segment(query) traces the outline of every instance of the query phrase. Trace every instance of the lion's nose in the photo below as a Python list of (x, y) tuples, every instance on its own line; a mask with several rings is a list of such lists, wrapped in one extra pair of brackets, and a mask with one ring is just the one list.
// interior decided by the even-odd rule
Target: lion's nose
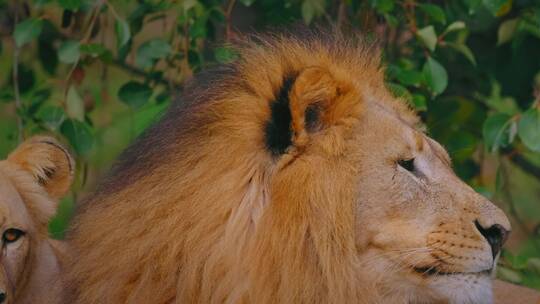
[(501, 249), (503, 245), (507, 239), (510, 232), (504, 228), (499, 224), (495, 224), (485, 229), (476, 219), (475, 221), (475, 226), (488, 242), (491, 247), (494, 260)]
[(2, 302), (3, 304), (6, 299), (6, 293), (2, 291), (0, 291), (0, 304), (1, 304)]

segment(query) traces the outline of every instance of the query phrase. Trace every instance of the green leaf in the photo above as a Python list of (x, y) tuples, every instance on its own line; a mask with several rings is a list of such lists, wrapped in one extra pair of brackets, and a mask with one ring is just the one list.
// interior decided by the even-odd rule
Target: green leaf
[(527, 268), (532, 271), (538, 274), (540, 274), (540, 258), (534, 257), (527, 259)]
[(521, 274), (516, 271), (501, 266), (497, 268), (497, 277), (506, 281), (508, 281), (514, 283), (520, 283), (522, 280)]
[(536, 152), (540, 152), (540, 108), (534, 107), (524, 112), (519, 121), (518, 126), (518, 133), (520, 138), (525, 145), (531, 150)]
[(456, 21), (452, 23), (445, 29), (443, 35), (449, 34), (448, 33), (461, 30), (466, 29), (466, 24), (462, 21)]
[(447, 42), (446, 44), (457, 51), (463, 55), (475, 66), (476, 66), (476, 62), (475, 57), (471, 50), (464, 44), (460, 43)]
[(430, 26), (425, 27), (417, 31), (417, 36), (420, 41), (431, 51), (433, 52), (435, 50), (437, 43), (437, 36), (434, 28), (431, 24)]
[(302, 17), (304, 21), (306, 24), (310, 24), (313, 19), (320, 16), (324, 13), (325, 9), (325, 0), (304, 0), (301, 7), (301, 11)]
[(494, 81), (492, 84), (490, 96), (486, 98), (483, 98), (483, 100), (489, 107), (493, 109), (497, 112), (504, 113), (512, 116), (520, 112), (520, 110), (514, 98), (510, 97), (505, 97), (501, 96), (501, 85), (497, 82)]
[(442, 10), (439, 6), (432, 4), (420, 4), (419, 7), (425, 14), (429, 16), (432, 20), (437, 22), (441, 24), (446, 24), (446, 16), (443, 9)]
[(407, 90), (407, 88), (401, 85), (394, 83), (387, 83), (388, 88), (396, 98), (401, 98), (408, 101), (409, 103), (412, 99), (412, 94)]
[(152, 89), (148, 85), (133, 81), (130, 81), (121, 87), (118, 92), (118, 96), (120, 100), (129, 106), (133, 108), (138, 108), (145, 104), (149, 100), (152, 95)]
[(47, 106), (42, 108), (37, 112), (36, 117), (43, 122), (44, 125), (49, 129), (55, 131), (58, 129), (65, 119), (66, 117), (64, 110), (60, 107), (56, 106)]
[(511, 142), (511, 133), (510, 135), (511, 123), (512, 123), (510, 115), (502, 113), (498, 113), (488, 117), (485, 121), (483, 127), (483, 136), (484, 140), (487, 150), (493, 153), (497, 151), (500, 147), (504, 147), (508, 146)]
[(35, 18), (30, 18), (21, 22), (16, 25), (13, 34), (16, 46), (21, 47), (39, 36), (42, 30), (43, 24), (43, 20)]
[(396, 77), (399, 82), (404, 85), (409, 86), (419, 86), (423, 80), (423, 76), (421, 72), (414, 70), (412, 70), (398, 69), (396, 73)]
[(433, 95), (438, 95), (442, 93), (446, 88), (448, 84), (448, 76), (445, 68), (437, 61), (433, 58), (429, 57), (425, 64), (424, 63), (423, 70), (424, 78), (428, 87), (429, 87)]
[(70, 86), (68, 90), (66, 101), (66, 111), (69, 118), (75, 119), (80, 121), (84, 121), (85, 110), (84, 109), (84, 102), (76, 90), (74, 86)]
[(115, 29), (117, 41), (117, 48), (119, 49), (126, 45), (131, 38), (131, 35), (129, 25), (126, 21), (121, 19), (117, 19), (115, 22)]
[(77, 11), (82, 5), (82, 1), (80, 0), (58, 0), (59, 3), (62, 8), (73, 11)]
[(395, 5), (395, 1), (393, 0), (371, 0), (371, 6), (375, 8), (376, 9), (378, 13), (383, 14), (389, 13), (394, 9)]
[(81, 155), (85, 155), (92, 149), (94, 139), (92, 134), (91, 129), (86, 123), (76, 120), (72, 119), (66, 119), (62, 124), (60, 128), (61, 133), (67, 138), (70, 143), (77, 154)]
[(207, 20), (208, 19), (200, 17), (202, 18), (197, 18), (193, 24), (189, 27), (189, 34), (192, 39), (203, 38), (205, 38), (207, 34)]
[(217, 62), (222, 63), (228, 63), (234, 61), (238, 56), (238, 55), (233, 49), (226, 47), (219, 47), (214, 50), (214, 55)]
[(502, 9), (510, 3), (507, 3), (513, 0), (482, 0), (482, 4), (491, 12), (493, 16), (497, 16)]
[(425, 96), (418, 94), (414, 94), (412, 97), (412, 102), (414, 106), (417, 111), (426, 111), (427, 109), (427, 101)]
[(497, 34), (497, 45), (501, 45), (510, 41), (511, 41), (516, 31), (519, 19), (517, 18), (513, 18), (515, 19), (510, 19), (505, 21), (499, 26)]
[(252, 5), (255, 1), (256, 0), (240, 0), (240, 2), (244, 5), (248, 7)]
[(80, 57), (80, 43), (77, 41), (72, 40), (68, 41), (64, 41), (60, 46), (58, 52), (58, 58), (61, 62), (69, 64), (71, 63), (75, 63)]
[(459, 136), (452, 136), (446, 141), (445, 146), (451, 154), (451, 158), (456, 162), (461, 162), (465, 161), (470, 158), (475, 151), (476, 151), (477, 141), (476, 137), (470, 133), (464, 130), (459, 132)]
[(138, 48), (136, 56), (136, 65), (142, 68), (148, 68), (152, 66), (157, 60), (165, 57), (171, 53), (171, 46), (165, 41), (161, 39), (154, 39), (145, 42)]
[(80, 45), (80, 53), (81, 53), (92, 56), (93, 57), (98, 57), (102, 55), (107, 52), (107, 49), (102, 44), (96, 43), (89, 43), (91, 44), (86, 44)]

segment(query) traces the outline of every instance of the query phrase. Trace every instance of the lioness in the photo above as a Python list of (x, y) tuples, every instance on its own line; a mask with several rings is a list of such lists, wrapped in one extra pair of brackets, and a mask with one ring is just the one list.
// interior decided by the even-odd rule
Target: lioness
[(57, 201), (69, 190), (73, 177), (74, 162), (69, 153), (55, 139), (47, 137), (33, 137), (22, 144), (8, 156), (7, 160), (0, 161), (0, 228), (2, 249), (0, 263), (0, 303), (30, 304), (41, 303), (50, 303), (50, 296), (61, 288), (59, 281), (60, 261), (64, 254), (64, 245), (48, 238), (48, 221), (56, 213)]
[(68, 268), (68, 282), (72, 282), (67, 303), (252, 303), (492, 303), (491, 277), (500, 251), (512, 228), (503, 212), (456, 177), (447, 151), (419, 128), (419, 119), (405, 104), (387, 92), (377, 50), (363, 42), (341, 39), (339, 35), (298, 37), (288, 34), (249, 38), (238, 46), (240, 57), (235, 63), (218, 66), (200, 74), (187, 86), (180, 102), (173, 104), (165, 116), (121, 156), (116, 168), (96, 192), (79, 208), (70, 238), (75, 260)]

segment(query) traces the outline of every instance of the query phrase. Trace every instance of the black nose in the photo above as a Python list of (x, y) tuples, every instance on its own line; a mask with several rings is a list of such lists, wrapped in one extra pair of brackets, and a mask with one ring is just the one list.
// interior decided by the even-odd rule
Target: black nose
[(505, 228), (498, 224), (493, 225), (486, 229), (476, 220), (474, 223), (479, 232), (483, 235), (490, 245), (492, 250), (493, 258), (498, 254), (508, 237), (509, 233)]
[(4, 303), (4, 302), (6, 299), (6, 293), (4, 292), (0, 292), (0, 303)]

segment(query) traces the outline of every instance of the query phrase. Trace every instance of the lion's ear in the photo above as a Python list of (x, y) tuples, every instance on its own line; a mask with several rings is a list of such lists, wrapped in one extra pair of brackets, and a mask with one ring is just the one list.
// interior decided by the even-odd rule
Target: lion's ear
[(330, 71), (321, 67), (310, 67), (301, 71), (294, 77), (289, 77), (284, 80), (277, 98), (271, 105), (271, 118), (266, 130), (267, 145), (274, 154), (282, 154), (291, 146), (301, 148), (308, 142), (310, 133), (320, 130), (332, 125), (344, 116), (346, 111), (350, 111), (346, 101), (350, 99), (351, 85), (343, 81), (339, 81)]
[(58, 199), (65, 195), (70, 189), (73, 179), (75, 162), (69, 152), (55, 139), (51, 137), (36, 136), (29, 139), (24, 142), (14, 151), (8, 157), (8, 161), (17, 165), (32, 175), (37, 183), (41, 185), (52, 198)]

